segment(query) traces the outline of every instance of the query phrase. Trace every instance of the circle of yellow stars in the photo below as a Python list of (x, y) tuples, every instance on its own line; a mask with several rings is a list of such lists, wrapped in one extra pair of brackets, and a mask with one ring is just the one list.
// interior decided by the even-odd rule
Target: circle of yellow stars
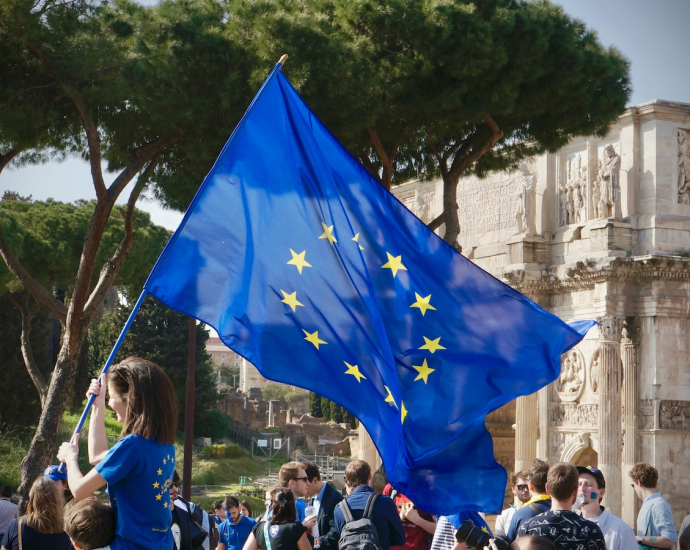
[[(386, 251), (387, 261), (380, 266), (381, 269), (389, 269), (395, 279), (401, 271), (408, 271), (403, 262), (402, 255), (394, 255)], [(306, 259), (307, 250), (298, 252), (289, 247), (291, 258), (286, 263), (297, 268), (299, 275), (304, 274), (304, 269), (314, 267)], [(431, 303), (432, 295), (423, 296), (415, 291), (415, 300), (409, 307), (417, 310), (424, 318), (429, 311), (437, 311), (436, 307)], [(412, 382), (421, 382), (426, 385), (430, 377), (437, 369), (429, 367), (427, 358), (423, 358), (421, 365), (411, 365), (417, 375)], [(417, 349), (434, 354), (438, 351), (447, 349), (441, 343), (441, 337), (431, 338), (422, 334), (424, 343)], [(294, 314), (298, 308), (306, 306), (297, 298), (297, 291), (289, 292), (280, 288), (283, 297), (281, 302), (287, 305)], [(327, 240), (331, 247), (338, 243), (333, 224), (329, 225), (325, 222), (321, 222), (322, 233), (318, 236), (319, 240)], [(310, 343), (318, 350), (329, 343), (319, 336), (318, 329), (312, 332), (302, 329), (306, 341)], [(387, 394), (384, 401), (400, 410), (401, 422), (403, 424), (408, 414), (405, 404), (401, 399), (399, 408), (389, 387), (384, 385)], [(368, 378), (362, 374), (358, 365), (343, 361), (346, 368), (343, 373), (354, 377), (360, 383)], [(361, 233), (357, 233), (350, 239), (357, 244), (360, 250), (365, 250), (360, 241)]]
[[(169, 502), (169, 498), (163, 500), (163, 497), (169, 493), (169, 489), (172, 483), (172, 476), (161, 484), (163, 473), (163, 469), (159, 467), (156, 471), (157, 477), (161, 477), (161, 480), (156, 479), (152, 484), (154, 492), (155, 501), (163, 501), (163, 507), (167, 509), (170, 505)], [(169, 454), (161, 460), (165, 466), (167, 463), (174, 464), (176, 458)]]

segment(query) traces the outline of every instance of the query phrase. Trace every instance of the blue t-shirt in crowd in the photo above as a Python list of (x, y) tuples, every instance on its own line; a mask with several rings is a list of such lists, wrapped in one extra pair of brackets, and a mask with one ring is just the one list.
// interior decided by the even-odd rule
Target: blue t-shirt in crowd
[(111, 550), (162, 548), (172, 548), (173, 542), (171, 530), (171, 503), (169, 492), (175, 466), (175, 450), (173, 445), (159, 444), (136, 435), (128, 435), (116, 443), (96, 467), (97, 472), (107, 481), (111, 504), (116, 517), (115, 539), (110, 544)]
[(253, 519), (245, 516), (240, 516), (240, 520), (236, 525), (228, 513), (228, 518), (220, 524), (219, 531), (219, 543), (225, 544), (226, 550), (241, 550), (252, 531), (257, 522)]
[[(49, 548), (53, 550), (71, 550), (72, 546), (68, 535), (64, 532), (56, 534), (42, 534), (27, 525), (22, 521), (22, 546), (23, 550), (36, 550)], [(18, 533), (18, 521), (15, 517), (10, 523), (0, 544), (5, 548), (9, 550), (19, 550)]]
[(304, 500), (300, 498), (296, 498), (295, 503), (297, 514), (297, 521), (301, 523), (306, 517), (305, 511), (307, 506)]

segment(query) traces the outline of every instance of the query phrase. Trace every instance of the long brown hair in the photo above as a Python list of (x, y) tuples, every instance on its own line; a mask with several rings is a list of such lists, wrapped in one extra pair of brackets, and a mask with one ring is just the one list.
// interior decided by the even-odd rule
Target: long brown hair
[(154, 440), (161, 444), (173, 444), (175, 439), (178, 413), (177, 398), (170, 379), (155, 363), (136, 357), (130, 357), (111, 368), (108, 377), (108, 383), (126, 403), (126, 416), (121, 436), (135, 434), (149, 440)]
[(273, 515), (270, 520), (270, 524), (276, 524), (290, 522), (295, 522), (297, 517), (294, 493), (289, 488), (283, 487), (271, 489), (272, 507)]
[(62, 533), (64, 529), (63, 508), (64, 503), (60, 496), (56, 483), (50, 479), (45, 477), (39, 477), (34, 482), (30, 490), (26, 513), (21, 519), (25, 524), (42, 534), (57, 534)]

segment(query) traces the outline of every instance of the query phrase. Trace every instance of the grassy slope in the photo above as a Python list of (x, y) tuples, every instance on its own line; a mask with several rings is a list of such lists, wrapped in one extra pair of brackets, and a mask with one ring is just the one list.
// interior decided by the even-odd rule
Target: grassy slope
[[(275, 458), (271, 461), (251, 458), (249, 454), (242, 450), (235, 453), (236, 458), (205, 459), (195, 454), (192, 472), (192, 484), (198, 486), (210, 496), (202, 497), (192, 497), (193, 501), (203, 505), (205, 509), (210, 510), (210, 503), (214, 500), (221, 498), (226, 494), (233, 494), (249, 501), (256, 516), (263, 511), (263, 499), (262, 490), (257, 486), (254, 491), (240, 491), (239, 478), (243, 476), (256, 479), (264, 476), (271, 472), (276, 473), (282, 463), (287, 462), (285, 457)], [(5, 433), (0, 435), (0, 485), (9, 484), (15, 489), (20, 484), (20, 467), (21, 461), (28, 451), (31, 437)], [(79, 420), (79, 415), (64, 414), (58, 438), (58, 446), (64, 441), (69, 440)], [(82, 472), (87, 472), (91, 467), (88, 463), (87, 455), (88, 421), (83, 431), (80, 443), (79, 461)], [(114, 418), (114, 413), (110, 412), (106, 417), (106, 434), (111, 445), (118, 440), (121, 428)], [(179, 433), (176, 445), (180, 475), (183, 467), (183, 436)]]

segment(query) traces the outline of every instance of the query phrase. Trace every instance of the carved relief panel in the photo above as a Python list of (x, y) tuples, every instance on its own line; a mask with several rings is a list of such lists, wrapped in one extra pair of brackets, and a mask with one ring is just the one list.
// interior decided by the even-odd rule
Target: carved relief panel
[(556, 391), (561, 400), (565, 402), (572, 402), (577, 400), (582, 394), (585, 384), (585, 362), (581, 352), (576, 349), (572, 349), (561, 356), (561, 373), (555, 384)]
[(639, 425), (641, 429), (654, 429), (654, 399), (641, 399), (639, 403), (640, 418)]
[(676, 430), (690, 431), (690, 401), (668, 400), (661, 400), (659, 406), (659, 429)]
[(550, 424), (556, 426), (567, 428), (589, 428), (594, 430), (598, 429), (598, 414), (599, 408), (598, 404), (559, 403), (552, 403), (550, 413)]
[(588, 159), (586, 150), (568, 153), (564, 157), (564, 172), (559, 189), (559, 226), (565, 226), (571, 224), (584, 222), (588, 219), (587, 210), (589, 192), (588, 177)]

